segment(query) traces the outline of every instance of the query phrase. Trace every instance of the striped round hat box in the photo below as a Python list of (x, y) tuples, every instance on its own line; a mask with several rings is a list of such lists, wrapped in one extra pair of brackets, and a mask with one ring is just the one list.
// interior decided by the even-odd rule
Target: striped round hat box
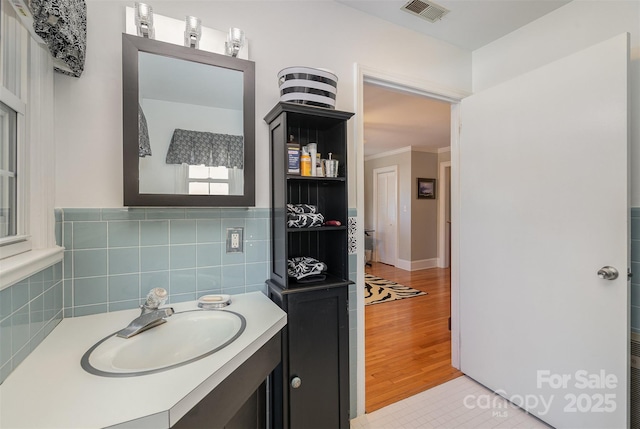
[(280, 90), (280, 100), (284, 102), (289, 102), (333, 109), (335, 108), (335, 104), (337, 89), (337, 76), (328, 70), (298, 66), (285, 68), (278, 73), (278, 78)]

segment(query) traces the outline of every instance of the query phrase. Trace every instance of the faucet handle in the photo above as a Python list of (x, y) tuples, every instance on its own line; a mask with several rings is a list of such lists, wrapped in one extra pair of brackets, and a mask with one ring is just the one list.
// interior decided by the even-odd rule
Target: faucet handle
[(163, 288), (154, 288), (150, 290), (147, 296), (147, 301), (146, 299), (145, 307), (152, 309), (156, 309), (162, 305), (167, 301), (168, 295), (167, 291)]

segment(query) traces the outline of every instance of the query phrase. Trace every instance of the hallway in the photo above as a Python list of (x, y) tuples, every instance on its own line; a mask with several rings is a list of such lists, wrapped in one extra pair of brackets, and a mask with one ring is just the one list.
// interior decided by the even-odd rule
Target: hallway
[(463, 374), (451, 366), (451, 345), (448, 321), (450, 310), (450, 269), (436, 268), (411, 272), (380, 263), (373, 263), (373, 267), (367, 267), (366, 272), (428, 293), (427, 295), (374, 305), (365, 306), (365, 365), (366, 413), (371, 412), (458, 377)]

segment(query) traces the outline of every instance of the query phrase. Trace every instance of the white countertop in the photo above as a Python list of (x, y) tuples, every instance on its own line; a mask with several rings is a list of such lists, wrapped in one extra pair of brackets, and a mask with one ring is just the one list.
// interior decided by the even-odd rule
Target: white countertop
[[(216, 353), (192, 363), (173, 369), (149, 375), (121, 378), (102, 377), (87, 373), (80, 366), (81, 357), (95, 342), (124, 327), (139, 314), (139, 309), (64, 319), (44, 341), (38, 346), (0, 386), (0, 429), (25, 428), (101, 428), (119, 425), (138, 428), (169, 428), (286, 325), (286, 314), (261, 292), (247, 294), (232, 296), (232, 303), (227, 309), (243, 315), (246, 320), (246, 329), (237, 340)], [(197, 308), (196, 301), (171, 305), (177, 312)]]

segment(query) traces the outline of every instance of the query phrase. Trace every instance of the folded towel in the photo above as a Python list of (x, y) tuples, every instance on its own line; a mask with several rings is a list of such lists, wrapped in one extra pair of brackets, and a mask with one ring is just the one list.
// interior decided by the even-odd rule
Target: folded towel
[(318, 213), (317, 207), (313, 205), (305, 204), (287, 204), (287, 212), (290, 213), (296, 213), (300, 214), (307, 213)]
[(289, 213), (288, 216), (288, 228), (299, 228), (320, 227), (324, 222), (324, 216), (319, 213), (305, 213), (301, 214)]
[(288, 259), (288, 275), (294, 278), (300, 282), (309, 281), (317, 281), (324, 280), (325, 277), (323, 273), (327, 270), (327, 265), (324, 263), (314, 258), (308, 257), (296, 257), (294, 258)]

